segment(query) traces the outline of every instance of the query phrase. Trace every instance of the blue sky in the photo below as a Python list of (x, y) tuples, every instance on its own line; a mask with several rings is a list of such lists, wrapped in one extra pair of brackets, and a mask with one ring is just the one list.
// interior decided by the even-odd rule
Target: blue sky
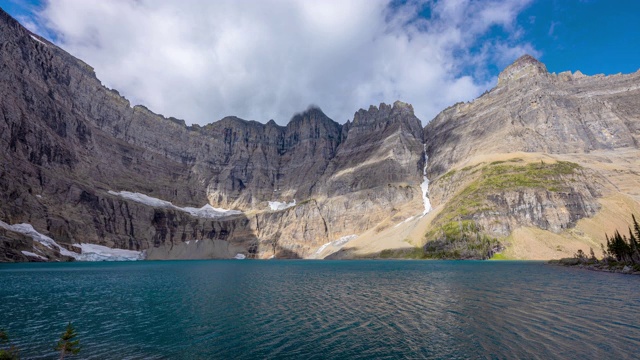
[(189, 123), (208, 123), (229, 114), (265, 122), (271, 118), (283, 125), (295, 113), (315, 103), (336, 121), (345, 122), (358, 108), (399, 99), (413, 104), (419, 118), (426, 122), (444, 108), (458, 101), (468, 101), (494, 86), (498, 72), (523, 53), (530, 53), (546, 64), (550, 72), (579, 70), (588, 75), (636, 72), (640, 67), (640, 0), (394, 0), (327, 0), (318, 2), (291, 0), (272, 2), (261, 0), (174, 1), (168, 0), (59, 0), (48, 2), (32, 0), (0, 0), (0, 6), (32, 30), (48, 38), (94, 67), (98, 76), (106, 86), (115, 88), (133, 102), (146, 105), (154, 111), (184, 119)]
[(636, 72), (640, 67), (640, 0), (594, 0), (590, 1), (568, 0), (543, 0), (535, 2), (518, 16), (518, 20), (526, 30), (526, 38), (543, 54), (541, 59), (552, 72), (578, 69), (589, 75), (600, 73), (608, 74)]

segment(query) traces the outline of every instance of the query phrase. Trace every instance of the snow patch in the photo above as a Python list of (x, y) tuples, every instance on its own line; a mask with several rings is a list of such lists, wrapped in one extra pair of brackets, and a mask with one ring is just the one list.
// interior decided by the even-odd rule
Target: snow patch
[(341, 247), (345, 245), (348, 242), (358, 237), (358, 235), (352, 234), (354, 235), (350, 235), (344, 236), (332, 242), (331, 242), (324, 244), (318, 248), (314, 254), (317, 255), (321, 254), (328, 246)]
[(239, 253), (235, 255), (234, 258), (235, 259), (241, 260), (246, 259), (246, 256), (243, 254), (242, 254)]
[(321, 246), (316, 250), (315, 254), (319, 254), (330, 245), (333, 243), (331, 242), (327, 242), (329, 243), (326, 243)]
[(32, 252), (26, 251), (21, 251), (24, 255), (41, 259), (46, 261), (47, 259), (46, 257), (36, 254)]
[(427, 177), (427, 173), (428, 157), (426, 151), (426, 145), (425, 143), (423, 150), (424, 151), (425, 163), (423, 171), (423, 181), (420, 187), (421, 187), (424, 206), (424, 210), (421, 216), (423, 216), (430, 212), (432, 208), (429, 197), (429, 192), (428, 188), (429, 184), (429, 181)]
[(296, 201), (294, 198), (293, 202), (289, 203), (284, 202), (270, 201), (268, 203), (271, 210), (276, 211), (283, 210), (292, 207), (296, 205)]
[(125, 191), (116, 192), (111, 190), (107, 193), (122, 197), (126, 199), (141, 203), (149, 206), (173, 209), (185, 212), (195, 217), (210, 218), (214, 218), (242, 214), (242, 212), (237, 210), (230, 210), (219, 208), (215, 208), (211, 205), (207, 204), (200, 208), (186, 207), (179, 207), (171, 203), (171, 202), (148, 196), (144, 194)]
[(179, 210), (186, 212), (196, 217), (211, 218), (215, 218), (225, 216), (242, 214), (242, 212), (237, 210), (229, 210), (220, 208), (216, 208), (210, 205), (211, 204), (207, 204), (200, 208), (184, 207), (183, 208), (175, 206), (173, 207)]
[(30, 35), (31, 38), (39, 43), (45, 45), (46, 47), (46, 43), (45, 43), (34, 36), (32, 35)]
[(32, 237), (32, 239), (38, 242), (44, 246), (50, 249), (54, 250), (54, 247), (58, 249), (62, 255), (67, 256), (74, 257), (79, 254), (70, 251), (56, 243), (53, 239), (36, 231), (32, 225), (25, 223), (10, 225), (0, 220), (0, 227), (1, 227), (7, 230), (23, 234)]
[[(80, 254), (70, 251), (56, 243), (53, 239), (36, 231), (32, 225), (26, 223), (10, 225), (0, 220), (0, 227), (5, 229), (32, 237), (34, 241), (36, 241), (48, 248), (54, 250), (57, 248), (62, 255), (74, 258), (79, 261), (114, 261), (137, 260), (141, 260), (145, 258), (145, 252), (120, 249), (114, 249), (104, 246), (92, 244), (75, 244), (72, 246), (81, 248), (83, 254)], [(24, 250), (23, 254), (27, 255), (32, 254), (45, 260), (46, 258)]]
[(72, 245), (81, 249), (82, 253), (75, 256), (76, 260), (81, 261), (129, 261), (144, 260), (146, 253), (143, 251), (138, 251), (121, 249), (111, 248), (105, 246), (85, 243)]
[(342, 246), (346, 244), (348, 242), (358, 237), (358, 235), (353, 234), (351, 235), (344, 236), (334, 241), (333, 244), (335, 246)]

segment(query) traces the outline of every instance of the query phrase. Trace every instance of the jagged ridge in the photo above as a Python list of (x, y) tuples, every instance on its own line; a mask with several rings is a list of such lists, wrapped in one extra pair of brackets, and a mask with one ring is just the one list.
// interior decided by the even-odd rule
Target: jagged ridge
[[(175, 252), (191, 240), (223, 241), (225, 246), (214, 245), (196, 256), (229, 257), (240, 251), (252, 256), (268, 256), (269, 242), (279, 239), (279, 251), (285, 256), (304, 256), (329, 240), (367, 230), (388, 215), (388, 207), (402, 208), (419, 204), (422, 130), (410, 107), (400, 103), (358, 112), (363, 123), (341, 125), (331, 120), (317, 107), (295, 115), (285, 127), (270, 122), (266, 124), (229, 117), (205, 126), (186, 126), (184, 121), (155, 114), (142, 105), (133, 106), (116, 91), (104, 88), (90, 67), (51, 44), (39, 41), (2, 11), (0, 26), (3, 75), (0, 79), (3, 174), (0, 184), (4, 194), (0, 212), (0, 218), (10, 223), (26, 222), (64, 244), (83, 241), (136, 250), (155, 250), (156, 257), (195, 256), (193, 251)], [(157, 209), (109, 194), (108, 190), (138, 192), (183, 206), (199, 207), (207, 202), (216, 207), (240, 209), (252, 213), (223, 220), (200, 219), (169, 209)], [(270, 213), (266, 201), (288, 202), (297, 199), (299, 205), (286, 211)], [(355, 171), (342, 163), (345, 159), (363, 165)], [(380, 176), (365, 176), (373, 171)], [(373, 128), (366, 124), (374, 118)]]

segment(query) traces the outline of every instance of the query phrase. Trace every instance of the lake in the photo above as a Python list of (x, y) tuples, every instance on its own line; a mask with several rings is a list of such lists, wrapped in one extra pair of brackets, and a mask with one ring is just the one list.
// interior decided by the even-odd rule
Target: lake
[(212, 358), (387, 359), (412, 358), (439, 359), (512, 358), (545, 359), (612, 359), (637, 358), (640, 347), (640, 276), (604, 273), (547, 265), (540, 262), (460, 261), (288, 261), (212, 260), (208, 261), (157, 261), (135, 262), (0, 264), (0, 327), (5, 328), (25, 359), (57, 358), (52, 348), (70, 320), (75, 327), (82, 346), (81, 354), (73, 358), (100, 359), (207, 359)]

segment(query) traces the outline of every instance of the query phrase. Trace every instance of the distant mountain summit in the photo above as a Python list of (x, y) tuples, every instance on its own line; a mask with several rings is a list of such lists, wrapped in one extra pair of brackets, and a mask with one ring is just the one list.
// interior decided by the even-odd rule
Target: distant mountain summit
[(637, 154), (640, 137), (640, 74), (587, 77), (579, 73), (549, 74), (543, 64), (526, 55), (500, 73), (498, 86), (472, 102), (457, 104), (447, 109), (423, 128), (411, 105), (399, 101), (357, 110), (352, 120), (340, 125), (314, 106), (294, 115), (286, 126), (228, 117), (204, 126), (186, 126), (184, 121), (161, 116), (142, 106), (133, 106), (116, 91), (103, 87), (90, 66), (25, 29), (5, 12), (0, 10), (0, 168), (0, 261), (43, 261), (105, 258), (127, 249), (126, 258), (169, 259), (221, 258), (297, 258), (426, 257), (487, 258), (499, 251), (512, 258), (546, 258), (570, 255), (580, 247), (595, 246), (608, 226), (622, 228), (615, 215), (640, 208)]
[(507, 82), (524, 78), (535, 77), (535, 76), (548, 73), (546, 66), (528, 54), (522, 56), (502, 71), (498, 77), (498, 86), (502, 86)]

